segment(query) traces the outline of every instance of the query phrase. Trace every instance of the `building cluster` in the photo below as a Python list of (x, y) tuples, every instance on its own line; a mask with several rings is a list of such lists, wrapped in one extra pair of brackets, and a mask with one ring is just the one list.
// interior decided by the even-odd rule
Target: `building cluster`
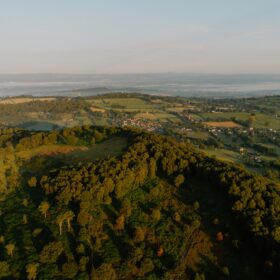
[(134, 127), (143, 129), (150, 132), (158, 132), (162, 131), (162, 125), (160, 122), (137, 118), (129, 118), (122, 121), (122, 127)]
[(191, 132), (194, 130), (192, 128), (182, 127), (181, 126), (178, 130), (178, 132), (183, 134), (184, 133)]

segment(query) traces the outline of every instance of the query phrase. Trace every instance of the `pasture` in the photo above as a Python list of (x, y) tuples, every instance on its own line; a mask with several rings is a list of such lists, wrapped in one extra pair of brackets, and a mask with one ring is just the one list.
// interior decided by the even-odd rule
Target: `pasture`
[(100, 143), (94, 145), (90, 147), (79, 147), (67, 153), (62, 153), (55, 155), (55, 159), (56, 158), (62, 161), (67, 164), (71, 164), (81, 162), (90, 162), (107, 158), (107, 157), (118, 156), (121, 154), (128, 144), (126, 139), (121, 137), (114, 137), (104, 141)]
[(49, 131), (54, 129), (58, 129), (59, 127), (56, 123), (41, 121), (30, 121), (32, 122), (28, 122), (20, 124), (19, 127), (21, 127), (25, 129), (37, 131)]
[(83, 146), (61, 145), (44, 145), (37, 148), (31, 149), (27, 151), (23, 151), (17, 152), (17, 156), (22, 159), (27, 160), (33, 157), (38, 156), (50, 156), (56, 158), (65, 159), (63, 160), (71, 162), (88, 161), (94, 161), (94, 160), (107, 158), (109, 156), (116, 156), (120, 154), (127, 145), (126, 139), (121, 137), (114, 137), (99, 143), (95, 144), (90, 147)]
[(6, 104), (4, 105), (11, 104), (18, 104), (34, 102), (49, 102), (55, 100), (56, 98), (51, 97), (37, 98), (35, 97), (31, 98), (25, 97), (21, 97), (23, 98), (8, 98), (0, 99), (0, 104)]
[(48, 171), (49, 168), (54, 166), (58, 167), (62, 166), (67, 165), (77, 164), (81, 162), (85, 163), (105, 159), (109, 157), (121, 155), (124, 150), (128, 144), (126, 139), (121, 137), (114, 137), (99, 143), (93, 145), (89, 147), (83, 146), (61, 145), (46, 145), (36, 148), (25, 151), (21, 151), (16, 153), (17, 158), (25, 162), (22, 172), (30, 171), (31, 172), (40, 173), (43, 171)]
[(101, 108), (109, 110), (125, 111), (127, 112), (132, 111), (130, 112), (137, 111), (144, 111), (156, 109), (160, 106), (159, 105), (146, 102), (146, 101), (140, 98), (105, 98), (103, 99), (92, 99), (87, 101), (91, 103), (91, 104), (99, 108)]
[[(242, 112), (229, 112), (219, 113), (215, 112), (217, 113), (204, 113), (200, 114), (204, 121), (209, 122), (211, 122), (230, 121), (234, 119), (242, 121), (248, 121), (250, 117), (250, 113)], [(254, 115), (255, 120), (253, 123), (253, 127), (261, 129), (267, 128), (276, 129), (280, 130), (280, 119), (273, 115), (269, 115), (260, 113), (258, 113)]]
[(92, 112), (104, 113), (107, 111), (105, 109), (97, 107), (91, 106), (90, 109)]
[(207, 126), (211, 127), (228, 128), (232, 128), (241, 127), (240, 125), (235, 122), (231, 121), (221, 121), (219, 122), (204, 122), (202, 123), (206, 125)]
[(208, 132), (200, 131), (187, 131), (189, 132), (185, 132), (185, 134), (188, 138), (193, 139), (202, 140), (206, 140), (210, 137), (209, 136)]
[(139, 113), (134, 116), (135, 119), (147, 119), (151, 120), (168, 121), (175, 122), (180, 121), (175, 115), (167, 113), (151, 113), (145, 112), (147, 113)]
[(186, 110), (194, 109), (196, 107), (191, 105), (190, 105), (188, 106), (172, 107), (166, 108), (167, 111), (172, 112), (176, 112), (174, 113), (181, 112), (182, 112)]
[(232, 150), (222, 149), (205, 149), (201, 150), (208, 156), (213, 157), (215, 157), (220, 160), (225, 161), (236, 163), (240, 163), (242, 162), (240, 154), (238, 152), (230, 151)]

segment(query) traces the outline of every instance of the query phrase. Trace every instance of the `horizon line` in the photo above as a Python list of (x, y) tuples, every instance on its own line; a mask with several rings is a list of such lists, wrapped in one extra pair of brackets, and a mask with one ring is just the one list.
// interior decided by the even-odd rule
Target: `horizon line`
[(265, 76), (280, 75), (280, 72), (262, 72), (264, 73), (258, 72), (212, 72), (205, 72), (173, 71), (160, 71), (158, 72), (122, 72), (118, 73), (114, 72), (110, 73), (106, 73), (102, 72), (98, 73), (85, 73), (57, 72), (29, 72), (1, 73), (0, 71), (0, 76), (3, 75), (17, 76), (22, 75), (62, 75), (85, 76), (112, 75), (112, 76), (123, 75), (144, 75), (165, 74), (175, 74), (196, 75), (221, 75), (225, 76), (236, 75), (248, 75)]

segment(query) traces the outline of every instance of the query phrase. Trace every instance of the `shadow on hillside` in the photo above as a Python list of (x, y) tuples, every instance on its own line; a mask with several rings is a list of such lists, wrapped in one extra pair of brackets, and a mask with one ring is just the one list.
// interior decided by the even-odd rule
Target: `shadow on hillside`
[[(189, 180), (187, 185), (181, 187), (178, 192), (178, 198), (184, 203), (188, 205), (197, 205), (196, 212), (201, 217), (201, 229), (210, 239), (212, 246), (210, 253), (217, 257), (216, 264), (207, 256), (203, 255), (199, 256), (198, 271), (205, 272), (206, 279), (261, 279), (259, 272), (259, 261), (253, 253), (254, 249), (243, 234), (243, 230), (237, 221), (231, 210), (231, 204), (221, 190), (212, 185), (208, 182), (204, 181)], [(222, 240), (216, 239), (220, 232), (222, 236)], [(231, 276), (226, 276), (228, 270)], [(218, 274), (222, 278), (216, 278)], [(223, 267), (225, 270), (223, 273)]]
[(103, 141), (90, 147), (82, 146), (69, 146), (65, 145), (45, 146), (43, 151), (39, 152), (35, 155), (25, 162), (21, 168), (21, 174), (26, 175), (46, 175), (52, 170), (60, 168), (64, 166), (78, 165), (81, 163), (88, 163), (93, 162), (111, 157), (115, 157), (119, 156), (124, 152), (128, 145), (127, 139), (123, 137), (113, 137)]

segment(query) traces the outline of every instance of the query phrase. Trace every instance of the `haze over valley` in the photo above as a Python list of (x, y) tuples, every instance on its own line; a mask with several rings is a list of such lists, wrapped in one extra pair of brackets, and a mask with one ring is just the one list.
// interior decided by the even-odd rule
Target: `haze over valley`
[(197, 97), (245, 97), (275, 95), (280, 93), (280, 75), (240, 74), (231, 75), (213, 74), (195, 74), (173, 73), (157, 73), (152, 74), (125, 74), (81, 75), (59, 74), (48, 74), (0, 75), (0, 96), (32, 95), (37, 96), (49, 95), (74, 96), (94, 95), (111, 92), (137, 92), (157, 95), (174, 96)]

